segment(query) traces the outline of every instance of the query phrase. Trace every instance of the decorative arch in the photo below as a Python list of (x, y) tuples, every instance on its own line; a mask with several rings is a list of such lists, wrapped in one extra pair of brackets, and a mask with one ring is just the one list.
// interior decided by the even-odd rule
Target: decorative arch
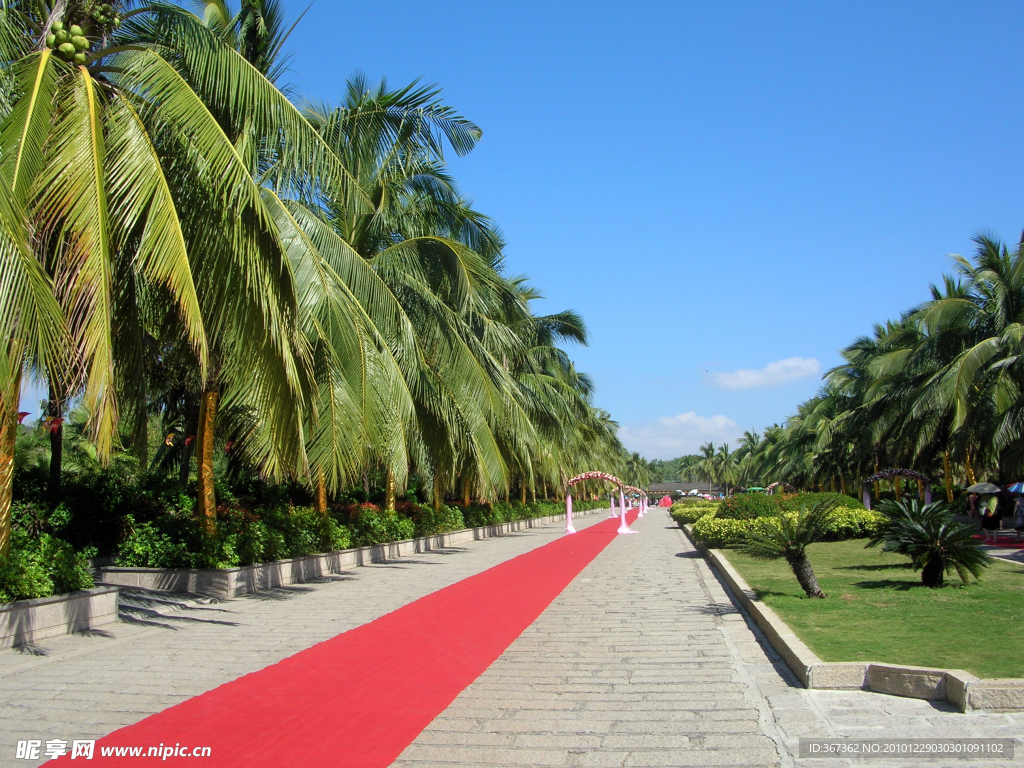
[[(618, 478), (611, 474), (599, 471), (587, 471), (579, 474), (570, 479), (566, 484), (566, 534), (573, 534), (577, 532), (572, 523), (572, 497), (571, 490), (574, 485), (587, 479), (598, 479), (606, 481), (618, 486), (618, 490), (620, 510), (620, 525), (617, 533), (623, 534), (634, 533), (629, 527), (626, 521), (625, 504), (625, 490), (627, 486)], [(612, 497), (614, 500), (614, 491)]]
[(792, 493), (796, 492), (796, 488), (790, 484), (782, 481), (779, 481), (772, 483), (765, 489), (767, 493), (771, 494), (774, 493), (775, 489), (781, 487), (783, 491)]
[(633, 486), (624, 486), (625, 491), (631, 495), (636, 497), (639, 509), (638, 517), (643, 517), (646, 511), (648, 498), (649, 498), (647, 493), (641, 489)]
[(608, 473), (597, 471), (589, 471), (578, 474), (567, 482), (567, 487), (571, 487), (580, 482), (590, 479), (601, 479), (612, 483), (620, 487), (624, 487), (624, 483), (618, 478)]
[(915, 470), (902, 468), (890, 468), (874, 474), (865, 479), (863, 487), (863, 503), (866, 509), (871, 509), (871, 486), (878, 481), (904, 477), (916, 480), (924, 485), (924, 504), (930, 504), (932, 500), (931, 495), (931, 483), (928, 476)]

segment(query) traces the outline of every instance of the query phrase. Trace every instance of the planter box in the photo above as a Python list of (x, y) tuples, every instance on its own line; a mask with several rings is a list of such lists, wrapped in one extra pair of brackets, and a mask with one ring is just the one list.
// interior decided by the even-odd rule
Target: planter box
[(96, 588), (43, 598), (0, 604), (0, 648), (16, 645), (30, 645), (45, 638), (94, 629), (117, 621), (119, 593), (117, 586), (101, 586)]
[[(188, 592), (222, 598), (231, 598), (263, 590), (300, 583), (352, 568), (453, 546), (466, 542), (499, 536), (563, 519), (565, 515), (555, 515), (490, 526), (467, 529), (413, 539), (279, 561), (225, 569), (170, 569), (119, 567), (102, 567), (97, 570), (97, 581), (106, 584), (163, 591)], [(581, 516), (604, 510), (592, 510), (574, 515)]]

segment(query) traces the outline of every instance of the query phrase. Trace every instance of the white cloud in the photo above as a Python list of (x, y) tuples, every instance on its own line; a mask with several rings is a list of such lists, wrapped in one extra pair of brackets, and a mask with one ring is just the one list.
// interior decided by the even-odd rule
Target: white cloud
[(640, 452), (647, 459), (670, 459), (683, 455), (697, 453), (700, 446), (709, 441), (718, 444), (737, 440), (743, 432), (734, 421), (723, 415), (707, 417), (697, 415), (694, 410), (671, 417), (660, 417), (654, 421), (621, 425), (617, 435), (628, 450)]
[(711, 382), (716, 386), (727, 389), (736, 390), (774, 386), (798, 379), (816, 375), (821, 372), (821, 365), (816, 358), (791, 357), (783, 360), (772, 362), (760, 369), (742, 369), (732, 372), (716, 372), (709, 375)]

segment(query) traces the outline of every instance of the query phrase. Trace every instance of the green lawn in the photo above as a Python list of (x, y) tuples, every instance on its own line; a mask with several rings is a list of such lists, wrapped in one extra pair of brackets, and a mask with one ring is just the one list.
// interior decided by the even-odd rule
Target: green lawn
[(816, 654), (826, 661), (877, 661), (931, 667), (964, 669), (983, 678), (1024, 677), (1024, 567), (998, 560), (986, 570), (982, 582), (962, 586), (958, 576), (946, 576), (947, 587), (935, 590), (920, 586), (920, 574), (910, 569), (907, 557), (864, 548), (863, 540), (814, 544), (807, 551), (827, 600), (806, 599), (784, 561), (758, 561), (730, 549), (725, 554), (749, 584)]

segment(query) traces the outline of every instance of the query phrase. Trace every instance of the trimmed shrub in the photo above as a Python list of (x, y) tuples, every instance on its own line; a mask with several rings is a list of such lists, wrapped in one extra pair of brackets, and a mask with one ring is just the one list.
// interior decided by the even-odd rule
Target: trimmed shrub
[(12, 548), (7, 562), (0, 564), (0, 602), (45, 597), (93, 587), (94, 582), (88, 567), (87, 557), (94, 553), (90, 551), (78, 553), (66, 542), (44, 532), (34, 539), (22, 531), (14, 530), (12, 537)]
[(701, 506), (691, 504), (685, 505), (673, 505), (670, 509), (670, 515), (679, 525), (688, 524), (692, 524), (704, 517), (710, 515), (716, 515), (718, 508), (718, 504), (709, 502)]
[(809, 509), (820, 502), (834, 500), (838, 507), (864, 510), (862, 502), (848, 495), (836, 492), (803, 492), (792, 494), (776, 494), (771, 497), (783, 510), (797, 512), (803, 505)]
[(348, 526), (352, 535), (352, 546), (360, 547), (415, 538), (415, 525), (412, 519), (397, 512), (387, 512), (371, 503), (365, 502), (349, 517)]
[[(705, 516), (694, 522), (692, 530), (695, 538), (711, 548), (727, 548), (737, 546), (743, 542), (749, 532), (765, 534), (770, 531), (773, 524), (770, 516), (746, 520), (723, 518), (716, 516)], [(825, 541), (836, 541), (872, 536), (884, 518), (878, 512), (841, 507), (837, 507), (831, 516), (826, 530)], [(792, 517), (797, 513), (782, 513)]]
[(416, 537), (439, 534), (462, 529), (466, 527), (461, 510), (457, 507), (442, 505), (437, 512), (431, 506), (415, 504), (410, 516), (414, 523)]
[(864, 509), (862, 502), (844, 494), (827, 492), (818, 493), (812, 492), (802, 493), (768, 495), (757, 493), (736, 495), (722, 501), (716, 516), (723, 519), (736, 519), (749, 520), (765, 516), (777, 514), (781, 511), (790, 512), (798, 512), (802, 507), (811, 508), (821, 502), (834, 502), (838, 508)]
[(720, 503), (716, 516), (721, 519), (728, 519), (749, 520), (777, 514), (780, 510), (780, 506), (773, 497), (758, 493), (737, 495), (725, 499)]
[(685, 497), (685, 496), (673, 502), (672, 507), (681, 506), (699, 506), (720, 503), (717, 501), (709, 501), (701, 497)]

